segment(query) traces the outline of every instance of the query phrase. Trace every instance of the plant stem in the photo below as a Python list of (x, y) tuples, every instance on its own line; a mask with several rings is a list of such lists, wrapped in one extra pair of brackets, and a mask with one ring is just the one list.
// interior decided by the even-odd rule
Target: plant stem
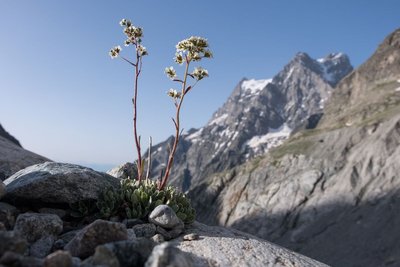
[(150, 177), (151, 169), (151, 157), (152, 159), (151, 155), (152, 151), (151, 152), (152, 146), (152, 138), (150, 135), (149, 140), (148, 156), (147, 163), (147, 168), (146, 179), (145, 177), (146, 181), (147, 182)]
[(159, 190), (161, 190), (165, 187), (173, 164), (174, 158), (174, 157), (180, 137), (180, 111), (186, 92), (186, 86), (189, 67), (190, 61), (186, 59), (186, 66), (184, 75), (184, 79), (182, 85), (182, 91), (180, 100), (177, 106), (176, 107), (176, 116), (174, 121), (175, 129), (175, 137), (172, 149), (170, 152), (169, 156), (166, 170), (163, 178), (159, 186)]
[(135, 73), (134, 96), (132, 100), (134, 109), (133, 122), (134, 138), (138, 156), (137, 163), (137, 172), (138, 176), (137, 178), (140, 184), (141, 180), (142, 172), (142, 167), (141, 150), (139, 137), (137, 133), (137, 104), (138, 84), (138, 78), (140, 74), (141, 70), (141, 60), (140, 56), (138, 52), (136, 52), (136, 56)]

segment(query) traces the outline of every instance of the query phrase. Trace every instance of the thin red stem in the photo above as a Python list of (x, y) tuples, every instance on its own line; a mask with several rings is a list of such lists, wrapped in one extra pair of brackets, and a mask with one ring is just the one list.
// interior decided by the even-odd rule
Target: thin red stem
[(183, 83), (182, 84), (182, 90), (181, 97), (179, 103), (176, 107), (176, 116), (174, 121), (175, 129), (175, 137), (172, 149), (170, 152), (166, 169), (164, 176), (159, 186), (159, 190), (161, 190), (165, 187), (168, 180), (173, 163), (174, 159), (174, 157), (180, 137), (180, 112), (181, 108), (186, 92), (186, 87), (188, 72), (190, 61), (186, 59), (186, 66)]
[[(137, 178), (139, 182), (140, 183), (142, 179), (142, 168), (141, 149), (139, 137), (137, 133), (137, 105), (138, 85), (138, 78), (140, 74), (141, 70), (141, 63), (140, 56), (136, 48), (136, 55), (135, 74), (134, 95), (133, 99), (132, 100), (134, 109), (133, 122), (134, 138), (138, 156), (137, 163), (137, 172), (138, 176)], [(135, 46), (137, 47), (136, 43)]]

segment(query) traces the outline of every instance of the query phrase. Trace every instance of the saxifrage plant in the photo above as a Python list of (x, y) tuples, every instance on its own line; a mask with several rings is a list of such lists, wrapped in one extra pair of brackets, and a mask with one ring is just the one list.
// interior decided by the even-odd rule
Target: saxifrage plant
[[(148, 153), (149, 157), (146, 163), (142, 158), (140, 137), (137, 132), (138, 79), (142, 70), (142, 60), (144, 56), (148, 55), (146, 48), (142, 45), (143, 31), (141, 27), (134, 26), (130, 20), (124, 19), (119, 24), (124, 27), (124, 32), (127, 38), (125, 42), (125, 46), (133, 46), (135, 51), (134, 60), (132, 61), (120, 55), (122, 48), (117, 46), (110, 50), (109, 55), (113, 58), (119, 57), (134, 67), (134, 94), (132, 99), (133, 105), (133, 129), (137, 155), (137, 174), (136, 181), (128, 179), (122, 181), (120, 190), (108, 190), (104, 192), (97, 205), (100, 210), (101, 217), (108, 217), (123, 213), (129, 218), (145, 218), (158, 204), (168, 204), (176, 211), (178, 216), (186, 223), (190, 222), (194, 220), (194, 211), (185, 195), (167, 184), (174, 162), (174, 158), (182, 132), (180, 120), (180, 116), (182, 105), (186, 95), (196, 86), (199, 81), (208, 76), (208, 71), (201, 67), (196, 67), (190, 72), (191, 63), (200, 61), (204, 58), (212, 58), (212, 53), (209, 49), (208, 41), (205, 38), (193, 36), (178, 42), (174, 59), (176, 64), (184, 66), (183, 76), (179, 77), (173, 67), (166, 68), (165, 72), (170, 79), (178, 84), (180, 88), (178, 90), (171, 88), (167, 93), (172, 99), (176, 109), (175, 116), (172, 120), (174, 124), (175, 133), (174, 140), (170, 148), (165, 170), (160, 174), (160, 180), (154, 182), (149, 180), (149, 176), (151, 165), (151, 155), (150, 150)], [(146, 179), (143, 179), (144, 167), (147, 164), (147, 169)]]

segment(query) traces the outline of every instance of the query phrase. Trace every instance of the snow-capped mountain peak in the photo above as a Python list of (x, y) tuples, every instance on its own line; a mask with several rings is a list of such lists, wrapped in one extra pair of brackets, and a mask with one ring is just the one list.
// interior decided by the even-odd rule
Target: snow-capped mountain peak
[[(304, 124), (311, 115), (321, 113), (325, 100), (329, 97), (334, 85), (352, 69), (346, 54), (331, 54), (320, 60), (313, 59), (305, 53), (298, 53), (280, 72), (271, 79), (244, 79), (240, 81), (224, 105), (215, 112), (207, 124), (200, 129), (191, 131), (182, 137), (175, 159), (175, 163), (173, 171), (177, 186), (182, 184), (182, 190), (186, 189), (199, 178), (221, 171), (241, 163), (253, 157), (264, 153), (272, 148), (281, 144), (296, 129)], [(163, 167), (160, 163), (168, 156), (164, 153), (159, 153), (154, 155), (153, 173), (160, 173)]]

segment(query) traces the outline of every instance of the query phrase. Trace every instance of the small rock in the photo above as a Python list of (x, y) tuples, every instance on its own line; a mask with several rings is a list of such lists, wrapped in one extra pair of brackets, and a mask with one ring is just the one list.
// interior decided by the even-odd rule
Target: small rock
[(45, 236), (41, 238), (40, 238), (30, 245), (29, 251), (29, 255), (40, 258), (43, 258), (51, 252), (54, 244), (55, 242), (55, 236)]
[(7, 230), (5, 226), (1, 221), (0, 223), (0, 231), (6, 231)]
[(42, 267), (44, 262), (44, 260), (33, 257), (27, 257), (17, 253), (9, 251), (6, 251), (0, 259), (0, 264), (3, 264), (7, 266), (29, 267)]
[(0, 199), (1, 199), (5, 196), (6, 192), (6, 188), (5, 190), (6, 187), (4, 183), (0, 180)]
[(169, 242), (165, 242), (155, 247), (145, 265), (145, 267), (162, 267), (167, 266), (182, 267), (193, 266), (193, 261), (191, 257), (187, 254), (179, 249), (175, 247)]
[(179, 225), (183, 225), (183, 223), (177, 216), (173, 209), (167, 205), (159, 205), (150, 213), (149, 217), (149, 221), (152, 223), (167, 229), (172, 229)]
[(80, 230), (74, 230), (66, 232), (57, 238), (60, 238), (56, 240), (53, 245), (53, 250), (63, 250), (67, 243), (68, 243), (78, 234)]
[(199, 235), (195, 233), (191, 233), (189, 234), (185, 234), (187, 235), (183, 236), (183, 240), (186, 241), (190, 241), (197, 240), (199, 239)]
[(175, 238), (179, 236), (183, 231), (183, 227), (177, 227), (171, 230), (167, 230), (159, 226), (157, 226), (156, 231), (160, 234), (166, 239), (164, 240), (170, 240)]
[(17, 208), (9, 204), (4, 202), (0, 202), (0, 222), (4, 223), (5, 227), (8, 229), (12, 229), (14, 226), (16, 218), (17, 217), (19, 212)]
[(132, 228), (134, 231), (137, 237), (145, 237), (149, 238), (155, 235), (156, 231), (156, 227), (154, 224), (149, 223), (145, 224), (136, 225)]
[(25, 237), (30, 244), (30, 255), (37, 257), (44, 257), (50, 252), (55, 241), (57, 237), (62, 231), (63, 227), (63, 223), (61, 219), (56, 215), (52, 214), (28, 213), (24, 213), (19, 215), (15, 224), (14, 231), (20, 233), (22, 237)]
[(164, 236), (160, 234), (158, 234), (154, 235), (151, 239), (156, 243), (159, 244), (164, 242), (165, 240)]
[(120, 223), (116, 223), (103, 220), (97, 220), (92, 223), (88, 225), (84, 228), (66, 245), (64, 249), (70, 251), (72, 256), (76, 256), (82, 258), (86, 258), (93, 254), (97, 246), (100, 245), (111, 242), (116, 241), (126, 240), (128, 237), (126, 228), (124, 224)]
[(125, 224), (127, 228), (131, 228), (136, 225), (140, 224), (144, 224), (145, 222), (139, 219), (125, 219), (121, 222)]
[(70, 253), (67, 251), (58, 250), (47, 256), (44, 261), (44, 267), (72, 267), (73, 265), (72, 257)]
[(128, 240), (133, 240), (137, 238), (137, 237), (134, 230), (132, 229), (127, 229)]
[(62, 209), (48, 208), (42, 208), (38, 210), (40, 212), (38, 213), (52, 214), (56, 215), (60, 217), (62, 220), (67, 214), (67, 212), (66, 211)]
[(0, 231), (0, 255), (2, 255), (7, 251), (23, 254), (26, 250), (28, 246), (28, 242), (17, 233), (13, 231)]
[(58, 236), (62, 231), (63, 227), (63, 223), (61, 219), (57, 216), (53, 214), (28, 213), (27, 213), (19, 214), (15, 225), (14, 230), (17, 231), (30, 242), (34, 242), (44, 236), (49, 235)]
[(154, 242), (146, 238), (140, 238), (130, 241), (121, 241), (110, 243), (103, 245), (97, 247), (95, 253), (92, 258), (90, 262), (94, 265), (101, 265), (113, 267), (117, 267), (121, 266), (128, 267), (143, 266), (146, 261), (151, 253), (154, 247)]

